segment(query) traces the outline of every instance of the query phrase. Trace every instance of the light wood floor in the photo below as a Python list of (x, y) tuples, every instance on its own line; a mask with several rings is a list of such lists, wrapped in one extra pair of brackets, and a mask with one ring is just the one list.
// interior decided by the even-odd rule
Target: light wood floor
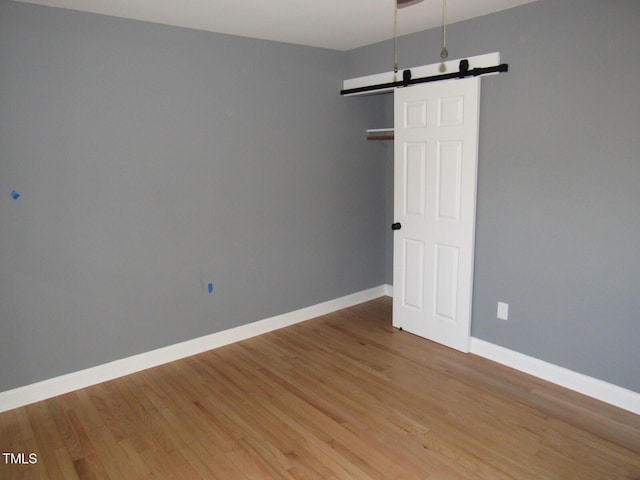
[(461, 354), (391, 327), (391, 300), (386, 297), (216, 350), (5, 413), (0, 414), (0, 451), (37, 453), (37, 464), (9, 466), (0, 457), (0, 478), (184, 479), (450, 479), (640, 479), (640, 417), (473, 356)]

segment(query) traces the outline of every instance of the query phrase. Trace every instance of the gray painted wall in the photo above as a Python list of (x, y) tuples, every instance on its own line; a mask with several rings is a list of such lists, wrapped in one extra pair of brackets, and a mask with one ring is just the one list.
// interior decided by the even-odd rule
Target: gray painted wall
[[(385, 283), (385, 150), (364, 140), (364, 131), (385, 109), (384, 100), (342, 98), (338, 95), (344, 76), (344, 53), (234, 37), (0, 0), (0, 392), (5, 390), (298, 309)], [(214, 294), (207, 294), (207, 283), (214, 282)], [(13, 189), (21, 195), (16, 201), (10, 196)]]
[[(509, 73), (483, 79), (481, 98), (480, 148), (474, 296), (472, 330), (474, 336), (640, 393), (640, 134), (640, 62), (640, 3), (636, 0), (541, 0), (511, 10), (452, 25), (447, 30), (447, 44), (451, 59), (497, 51), (510, 66)], [(391, 41), (347, 52), (346, 74), (348, 78), (391, 70), (393, 55)], [(401, 67), (439, 62), (440, 30), (432, 30), (400, 38), (399, 47)], [(496, 318), (497, 301), (510, 303), (508, 323)]]

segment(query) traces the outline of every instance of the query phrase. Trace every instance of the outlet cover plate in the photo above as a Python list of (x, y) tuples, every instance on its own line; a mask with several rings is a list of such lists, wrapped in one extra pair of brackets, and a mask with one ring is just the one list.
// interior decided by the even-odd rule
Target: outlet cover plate
[(503, 320), (508, 320), (508, 313), (509, 305), (506, 303), (502, 302), (498, 302), (497, 311), (497, 318)]

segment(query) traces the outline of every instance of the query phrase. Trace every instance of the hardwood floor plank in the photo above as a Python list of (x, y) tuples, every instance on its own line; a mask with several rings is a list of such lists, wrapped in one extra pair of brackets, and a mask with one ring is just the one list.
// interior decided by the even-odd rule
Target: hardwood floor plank
[[(201, 478), (196, 469), (192, 467), (182, 453), (180, 448), (168, 453), (168, 457), (166, 462), (162, 461), (162, 465), (173, 473), (174, 477), (180, 480), (195, 480)], [(188, 448), (188, 445), (184, 445), (184, 448)]]
[(64, 446), (63, 440), (56, 426), (47, 402), (40, 402), (25, 407), (30, 420), (31, 428), (34, 434), (33, 438), (26, 440), (21, 452), (25, 454), (36, 453), (39, 461), (34, 465), (29, 466), (28, 471), (32, 471), (39, 477), (58, 478), (62, 478), (62, 472), (56, 458), (55, 452)]
[(55, 451), (55, 460), (58, 464), (60, 468), (62, 474), (62, 478), (66, 480), (79, 480), (77, 473), (74, 466), (74, 461), (69, 454), (69, 451), (65, 448), (60, 448)]
[(126, 460), (122, 462), (127, 466), (120, 467), (127, 470), (127, 478), (138, 479), (146, 479), (151, 477), (152, 471), (142, 456), (142, 454), (145, 450), (140, 448), (130, 439), (125, 439), (118, 442), (119, 447), (123, 450)]
[(238, 469), (234, 463), (227, 456), (228, 452), (218, 452), (213, 445), (205, 445), (200, 442), (194, 442), (186, 449), (182, 451), (194, 467), (199, 468), (199, 474), (204, 474), (201, 478), (210, 478), (222, 480), (227, 479), (233, 479), (246, 480), (247, 478), (242, 471)]
[[(94, 453), (73, 462), (78, 476), (82, 480), (112, 480), (107, 473), (103, 464), (102, 460), (98, 454)], [(50, 478), (63, 478), (61, 477), (53, 476)]]
[(64, 447), (59, 449), (60, 451), (65, 450), (69, 458), (73, 461), (82, 458), (85, 454), (82, 446), (72, 426), (69, 415), (73, 410), (68, 410), (62, 397), (57, 397), (48, 402), (57, 429), (61, 436)]
[(110, 479), (318, 479), (541, 480), (575, 479), (640, 480), (640, 417), (471, 354), (465, 355), (391, 327), (391, 299), (385, 297), (195, 356), (0, 414), (0, 451), (38, 453), (36, 464), (0, 464), (1, 480), (30, 478), (71, 479), (97, 478)]
[(129, 464), (128, 457), (112, 433), (106, 426), (102, 426), (87, 431), (87, 437), (93, 446), (95, 452), (100, 452), (99, 457), (105, 472), (112, 479), (130, 478), (132, 469)]

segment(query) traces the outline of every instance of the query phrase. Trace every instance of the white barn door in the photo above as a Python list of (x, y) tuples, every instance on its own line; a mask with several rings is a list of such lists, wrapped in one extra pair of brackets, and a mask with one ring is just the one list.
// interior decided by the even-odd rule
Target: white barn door
[(394, 93), (394, 223), (393, 280), (394, 284), (393, 325), (397, 327), (464, 352), (469, 352), (473, 279), (478, 144), (479, 103), (480, 77), (437, 82), (396, 89)]

